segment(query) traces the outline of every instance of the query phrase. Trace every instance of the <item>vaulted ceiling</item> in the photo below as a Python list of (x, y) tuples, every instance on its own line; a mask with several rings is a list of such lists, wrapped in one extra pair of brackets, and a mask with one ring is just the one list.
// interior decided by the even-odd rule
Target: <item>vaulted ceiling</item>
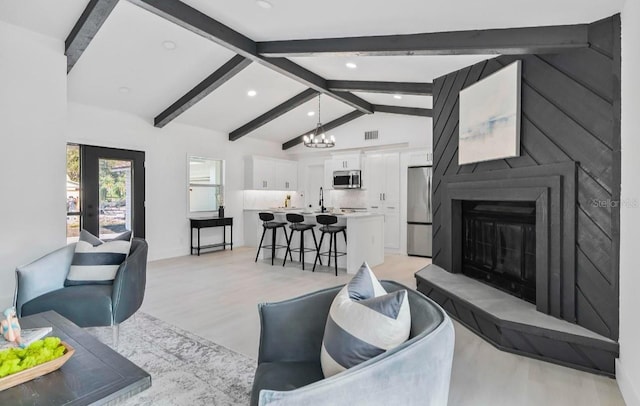
[[(88, 37), (79, 36), (78, 57), (68, 74), (68, 95), (70, 100), (138, 115), (160, 126), (176, 122), (283, 143), (313, 128), (317, 118), (317, 99), (308, 90), (308, 83), (273, 69), (271, 61), (259, 55), (243, 55), (250, 60), (229, 66), (237, 51), (175, 23), (154, 9), (159, 5), (180, 3), (176, 0), (28, 0), (0, 0), (0, 19), (64, 41), (85, 10), (97, 5), (107, 8), (94, 13), (108, 16), (100, 28), (94, 22), (103, 22), (95, 14), (85, 27)], [(428, 33), (437, 32), (588, 23), (618, 12), (625, 0), (541, 0), (534, 2), (515, 2), (511, 0), (469, 0), (451, 1), (429, 0), (324, 0), (320, 1), (268, 0), (272, 8), (265, 8), (254, 0), (213, 1), (207, 0), (182, 0), (185, 4), (236, 31), (251, 43), (281, 40)], [(308, 53), (303, 56), (287, 56), (290, 61), (320, 80), (430, 83), (437, 77), (496, 55), (479, 49), (471, 55), (415, 55), (393, 56), (361, 56), (362, 52), (339, 53)], [(319, 89), (326, 93), (321, 99), (322, 122), (326, 123), (354, 111), (354, 107), (385, 105), (431, 109), (431, 96), (355, 91), (350, 96), (330, 89)], [(159, 122), (157, 117), (181, 98), (189, 99), (166, 113), (169, 118)], [(273, 120), (258, 119), (262, 115)]]

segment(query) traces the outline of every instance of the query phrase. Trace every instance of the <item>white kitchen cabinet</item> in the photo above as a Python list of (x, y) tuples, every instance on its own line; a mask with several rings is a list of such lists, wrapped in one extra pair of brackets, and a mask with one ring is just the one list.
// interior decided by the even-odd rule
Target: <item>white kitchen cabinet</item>
[(382, 192), (383, 194), (383, 201), (386, 208), (390, 206), (395, 206), (398, 208), (400, 200), (400, 160), (399, 153), (389, 153), (387, 154), (383, 154), (384, 158), (384, 175), (385, 179)]
[(276, 176), (274, 163), (271, 159), (251, 156), (246, 158), (245, 163), (245, 189), (252, 190), (272, 190), (275, 186), (275, 180)]
[(392, 249), (399, 249), (400, 243), (400, 212), (399, 208), (400, 200), (400, 161), (398, 153), (378, 153), (366, 155), (365, 170), (363, 174), (363, 187), (367, 189), (368, 203), (368, 209), (373, 212), (383, 214), (385, 218), (385, 248)]
[(361, 161), (360, 154), (358, 153), (356, 154), (347, 154), (333, 155), (333, 167), (335, 171), (344, 170), (361, 170)]
[(393, 207), (398, 208), (400, 200), (400, 162), (398, 153), (367, 154), (365, 170), (363, 177), (363, 186), (367, 191), (368, 198), (370, 206), (376, 206), (380, 208)]
[(293, 191), (297, 190), (297, 162), (256, 156), (246, 157), (245, 166), (245, 189), (250, 190), (289, 190)]
[(384, 244), (385, 248), (392, 249), (400, 249), (400, 214), (398, 210), (384, 210), (385, 224), (384, 231), (385, 237)]
[(297, 162), (293, 161), (281, 160), (277, 160), (275, 163), (276, 172), (275, 185), (275, 190), (293, 191), (297, 190), (298, 166)]

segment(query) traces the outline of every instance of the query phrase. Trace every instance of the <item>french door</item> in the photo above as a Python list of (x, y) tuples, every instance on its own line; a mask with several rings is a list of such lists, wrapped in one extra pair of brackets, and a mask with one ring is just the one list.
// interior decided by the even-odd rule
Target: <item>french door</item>
[(81, 220), (82, 228), (103, 239), (107, 239), (128, 230), (133, 231), (133, 236), (145, 238), (145, 152), (81, 145), (80, 150), (80, 177), (82, 201)]

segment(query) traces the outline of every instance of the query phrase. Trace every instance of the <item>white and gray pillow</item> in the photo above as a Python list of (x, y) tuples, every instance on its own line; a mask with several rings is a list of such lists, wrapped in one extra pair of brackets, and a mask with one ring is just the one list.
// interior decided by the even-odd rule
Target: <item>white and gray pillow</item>
[(365, 262), (350, 282), (338, 293), (331, 306), (325, 329), (320, 359), (324, 376), (329, 377), (394, 348), (406, 341), (410, 335), (411, 319), (407, 291), (402, 289), (388, 294)]
[(120, 266), (126, 259), (130, 250), (132, 233), (129, 231), (119, 235), (113, 239), (103, 241), (83, 229), (75, 248), (75, 252), (69, 272), (65, 281), (65, 286), (83, 285), (92, 284), (112, 284), (115, 277)]

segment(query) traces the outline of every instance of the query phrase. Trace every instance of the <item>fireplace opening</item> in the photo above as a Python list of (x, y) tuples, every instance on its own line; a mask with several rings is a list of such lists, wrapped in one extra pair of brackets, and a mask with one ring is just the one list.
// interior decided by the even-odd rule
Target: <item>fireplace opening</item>
[(484, 282), (525, 300), (535, 304), (536, 294), (536, 247), (535, 225), (536, 217), (535, 202), (479, 201), (462, 201), (462, 208), (462, 271), (465, 275)]

